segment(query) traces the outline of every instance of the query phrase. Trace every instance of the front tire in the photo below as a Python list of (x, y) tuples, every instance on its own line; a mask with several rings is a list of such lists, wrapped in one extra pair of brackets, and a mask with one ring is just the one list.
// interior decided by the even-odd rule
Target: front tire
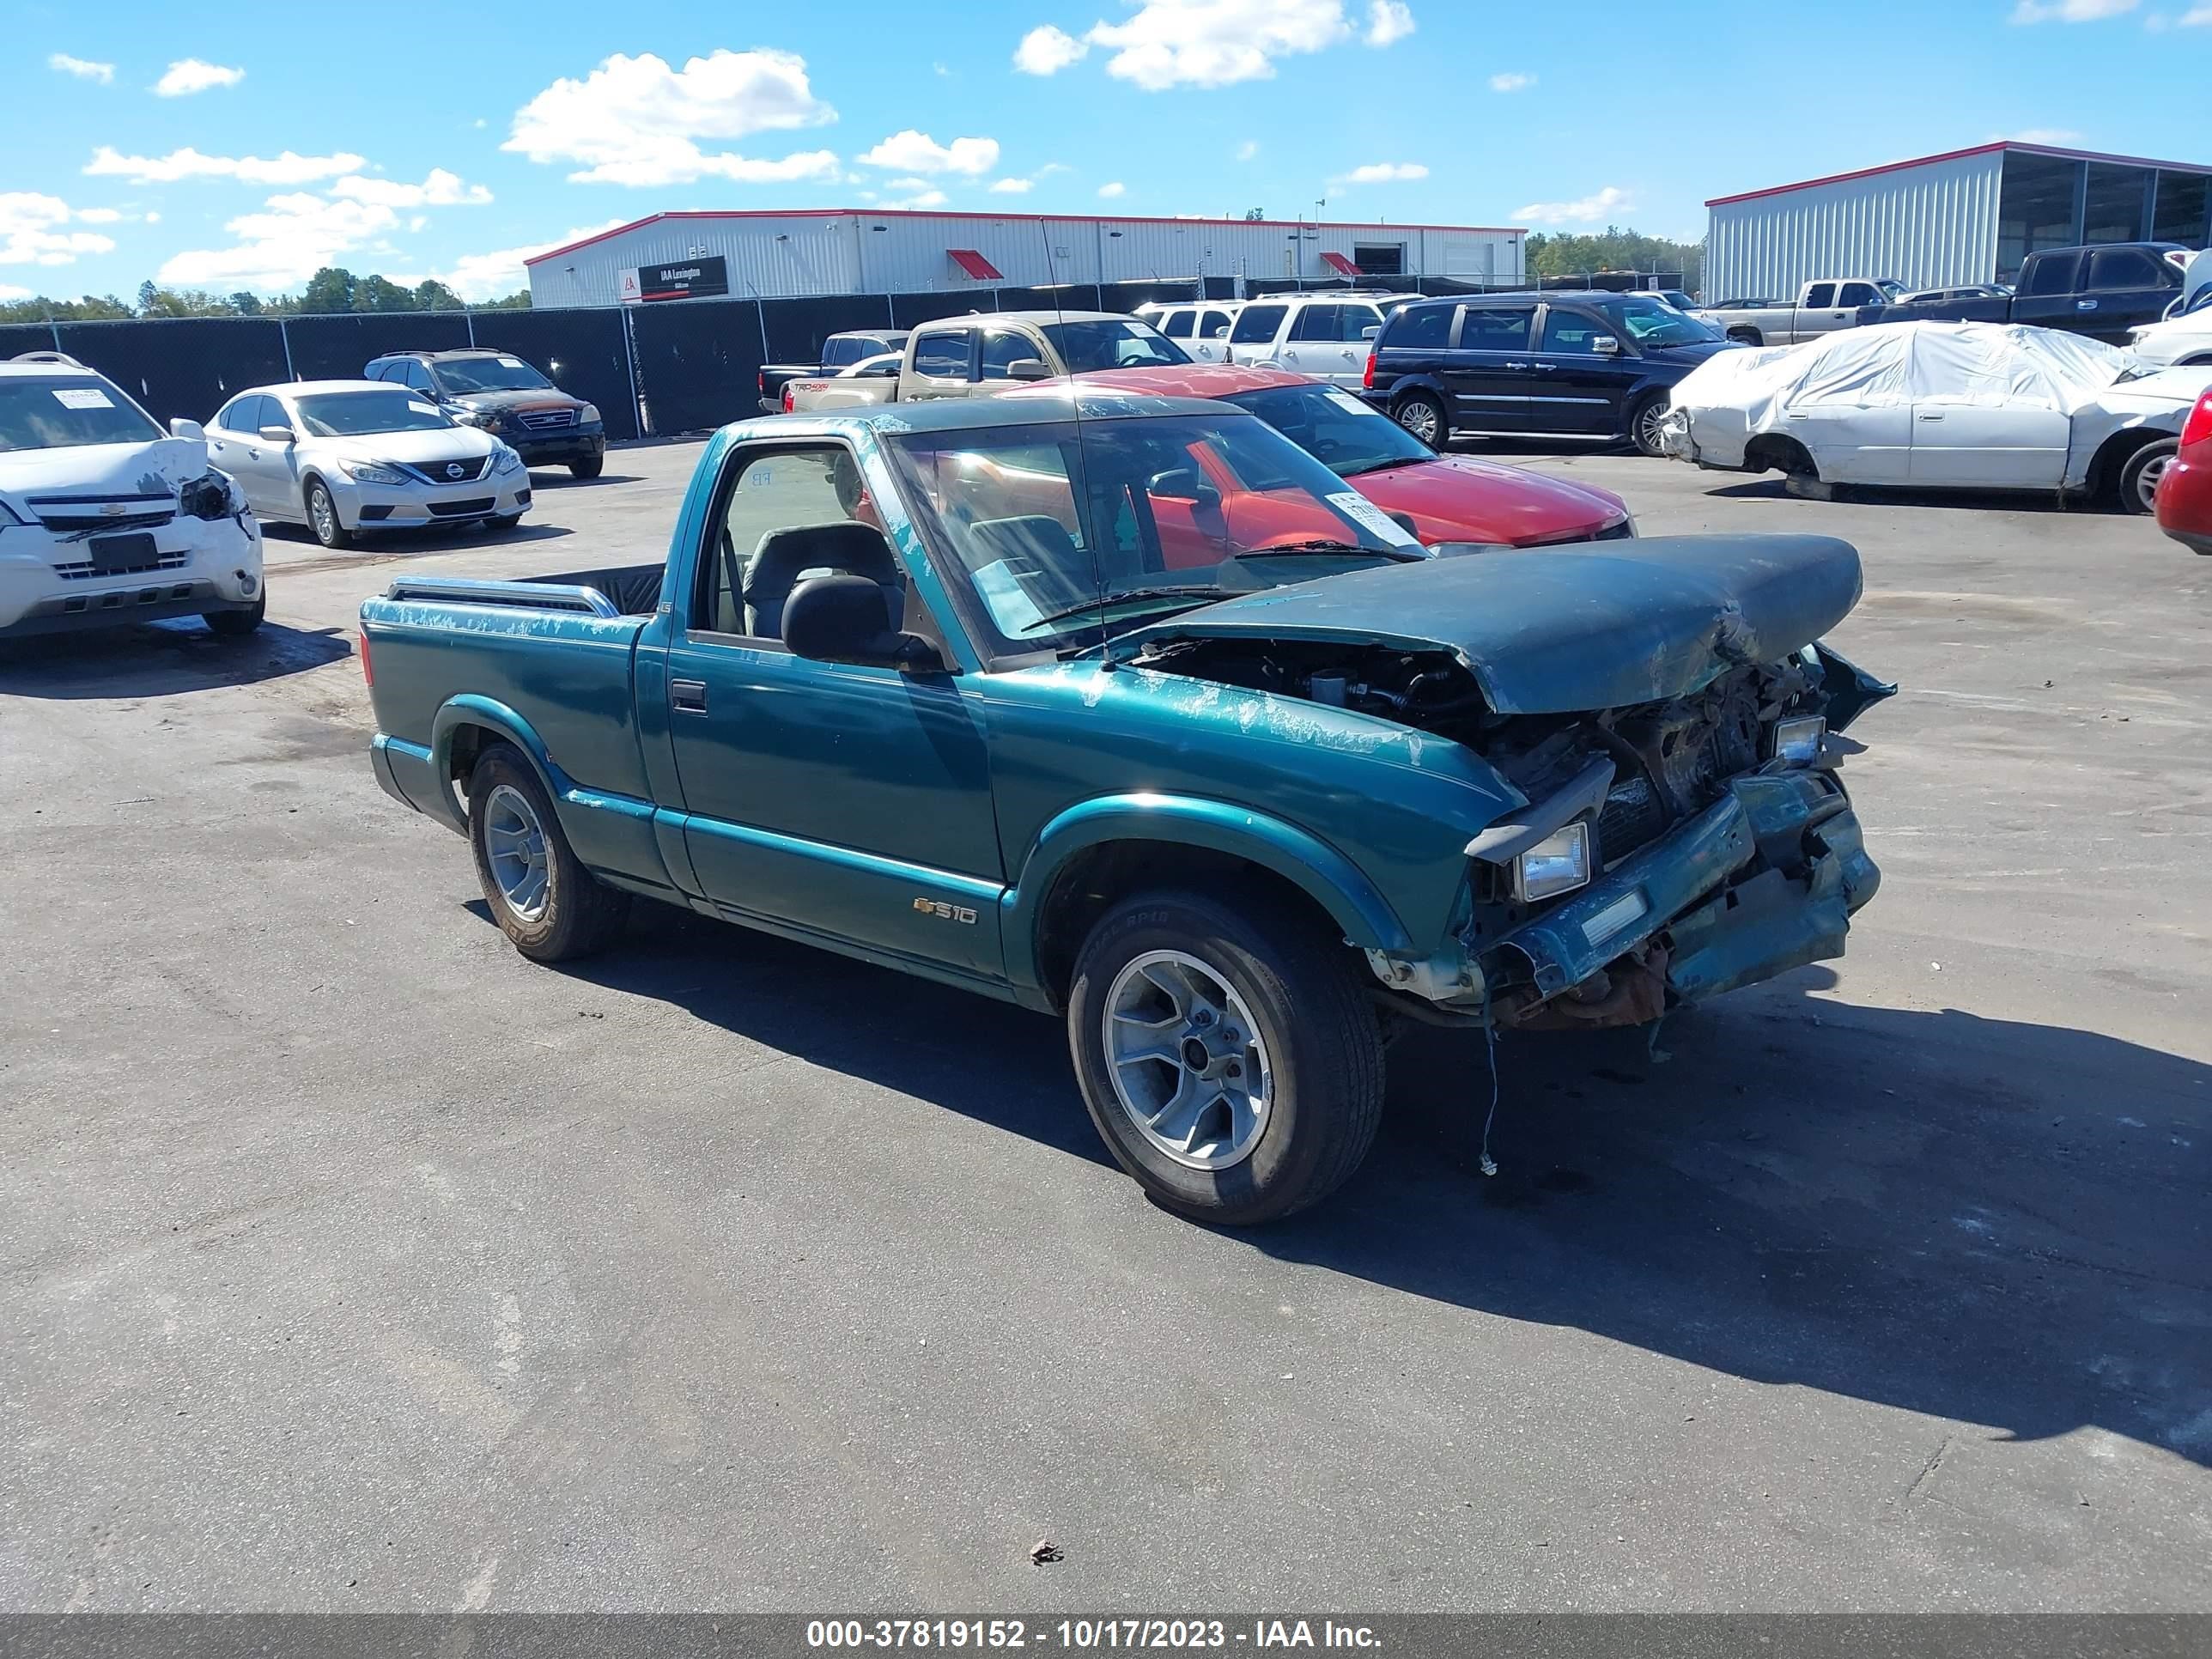
[(2178, 453), (2179, 440), (2169, 439), (2146, 445), (2134, 452), (2120, 469), (2117, 483), (2118, 506), (2122, 512), (2142, 516), (2154, 513), (2157, 486)]
[(320, 478), (310, 478), (305, 494), (305, 507), (308, 526), (319, 544), (327, 550), (340, 550), (351, 546), (354, 538), (341, 520), (330, 490)]
[(605, 462), (603, 454), (569, 463), (569, 470), (574, 478), (582, 482), (598, 478), (603, 473)]
[(1077, 961), (1066, 1015), (1073, 1065), (1092, 1121), (1116, 1161), (1162, 1206), (1197, 1220), (1237, 1226), (1271, 1221), (1320, 1201), (1351, 1176), (1367, 1153), (1378, 1127), (1385, 1080), (1382, 1027), (1344, 956), (1322, 931), (1283, 916), (1263, 896), (1231, 903), (1185, 890), (1139, 895), (1111, 909), (1093, 929)]
[(1631, 412), (1628, 426), (1628, 435), (1638, 453), (1647, 457), (1660, 458), (1665, 453), (1662, 446), (1663, 426), (1669, 407), (1668, 397), (1662, 393), (1647, 396), (1638, 403)]
[(1449, 415), (1441, 399), (1425, 392), (1415, 392), (1398, 400), (1391, 408), (1391, 416), (1404, 429), (1432, 449), (1441, 451), (1450, 438)]
[(578, 860), (564, 835), (544, 787), (520, 752), (510, 744), (498, 744), (483, 750), (471, 773), (468, 787), (470, 839), (483, 896), (495, 920), (519, 952), (536, 962), (552, 963), (581, 957), (603, 949), (620, 935), (627, 921), (629, 896), (600, 883)]
[(506, 532), (513, 530), (520, 525), (524, 515), (520, 513), (511, 514), (497, 515), (488, 518), (483, 521), (488, 530), (494, 532)]
[(248, 611), (218, 611), (203, 613), (203, 621), (216, 635), (224, 638), (241, 638), (250, 635), (260, 628), (266, 618), (266, 591)]

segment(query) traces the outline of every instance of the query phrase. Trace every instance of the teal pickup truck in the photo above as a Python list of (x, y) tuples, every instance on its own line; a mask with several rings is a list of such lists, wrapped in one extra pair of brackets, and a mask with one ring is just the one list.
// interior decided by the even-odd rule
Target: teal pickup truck
[(1625, 1024), (1842, 951), (1849, 917), (1877, 888), (1828, 736), (1890, 690), (1816, 642), (1858, 599), (1859, 560), (1843, 542), (1795, 536), (1618, 540), (1530, 552), (1417, 546), (1401, 526), (1256, 417), (1219, 403), (1091, 392), (1058, 400), (964, 400), (736, 423), (705, 446), (665, 563), (511, 581), (403, 578), (362, 608), (362, 651), (379, 726), (372, 761), (388, 793), (470, 838), (487, 904), (523, 955), (554, 962), (609, 945), (638, 894), (1061, 1015), (1094, 1123), (1119, 1162), (1164, 1205), (1215, 1223), (1265, 1221), (1321, 1199), (1357, 1168), (1377, 1127), (1386, 1040), (1408, 1020), (1516, 1028)]

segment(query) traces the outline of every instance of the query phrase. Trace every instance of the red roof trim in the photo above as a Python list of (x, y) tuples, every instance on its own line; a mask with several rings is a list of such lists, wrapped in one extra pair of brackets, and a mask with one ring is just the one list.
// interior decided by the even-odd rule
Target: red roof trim
[(1322, 253), (1322, 261), (1340, 274), (1349, 276), (1357, 276), (1363, 274), (1358, 265), (1340, 253), (1326, 251)]
[(947, 249), (948, 255), (969, 276), (985, 281), (1005, 281), (1004, 275), (975, 249)]
[(2212, 166), (2171, 161), (2001, 140), (1956, 150), (1850, 171), (1782, 185), (1769, 187), (1708, 199), (1705, 205), (1709, 208), (1784, 194), (1977, 155), (2004, 151), (2211, 175)]
[(837, 218), (962, 220), (1022, 223), (1088, 223), (1148, 225), (1255, 226), (1284, 229), (1299, 228), (1385, 234), (1400, 231), (1526, 235), (1526, 227), (1352, 222), (1313, 222), (1066, 214), (1050, 215), (1000, 213), (966, 210), (836, 209), (817, 209), (669, 210), (653, 214), (529, 257), (524, 264), (532, 265), (664, 221)]

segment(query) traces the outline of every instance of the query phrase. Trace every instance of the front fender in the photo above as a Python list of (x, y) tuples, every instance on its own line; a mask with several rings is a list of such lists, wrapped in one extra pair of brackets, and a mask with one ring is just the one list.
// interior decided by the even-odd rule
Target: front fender
[(1291, 881), (1322, 906), (1356, 947), (1406, 954), (1413, 949), (1409, 933), (1392, 907), (1357, 866), (1336, 848), (1292, 824), (1245, 807), (1197, 798), (1149, 793), (1097, 797), (1066, 809), (1046, 824), (1002, 900), (1002, 932), (1008, 977), (1018, 988), (1035, 990), (1041, 985), (1036, 960), (1038, 923), (1042, 905), (1072, 860), (1089, 848), (1115, 842), (1153, 842), (1201, 848), (1240, 857)]

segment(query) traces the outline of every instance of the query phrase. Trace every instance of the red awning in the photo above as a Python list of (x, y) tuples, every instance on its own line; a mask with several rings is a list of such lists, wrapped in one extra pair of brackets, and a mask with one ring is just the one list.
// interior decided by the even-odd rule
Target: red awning
[(1344, 255), (1332, 252), (1322, 252), (1322, 258), (1325, 264), (1340, 274), (1347, 276), (1356, 277), (1363, 274), (1354, 262)]
[(950, 257), (968, 276), (981, 280), (1005, 280), (1001, 272), (975, 249), (947, 249)]

